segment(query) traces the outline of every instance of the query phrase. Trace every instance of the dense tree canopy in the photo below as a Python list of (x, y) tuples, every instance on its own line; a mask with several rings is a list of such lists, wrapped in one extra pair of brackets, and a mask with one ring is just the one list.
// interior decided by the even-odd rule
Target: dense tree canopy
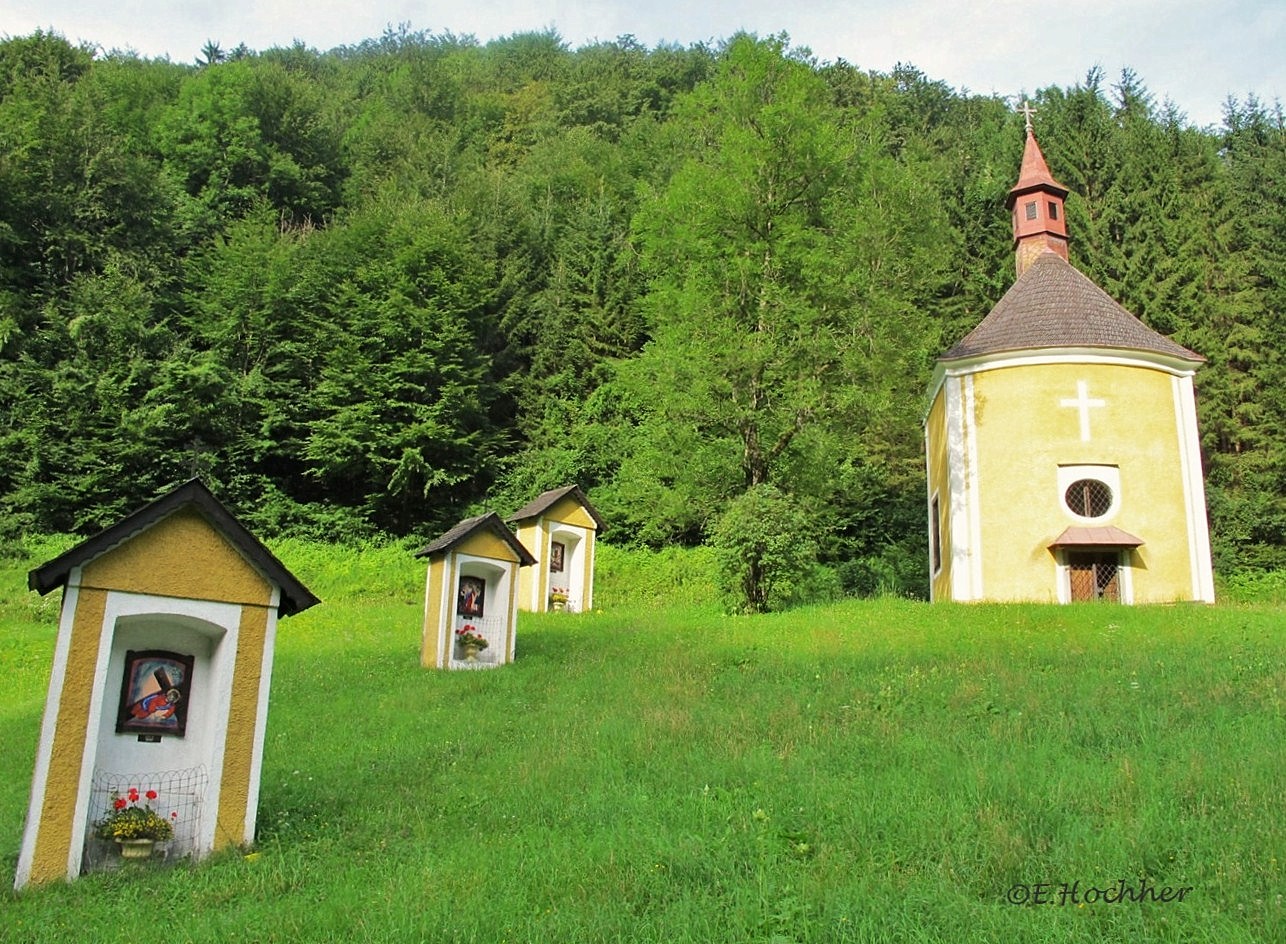
[[(920, 420), (932, 360), (986, 314), (1014, 278), (1005, 199), (1022, 153), (1022, 119), (1003, 98), (962, 94), (906, 65), (886, 74), (815, 60), (782, 37), (736, 36), (716, 46), (642, 48), (631, 36), (572, 50), (552, 30), (480, 42), (401, 29), (344, 49), (194, 50), (190, 65), (97, 51), (45, 32), (0, 41), (0, 544), (31, 530), (92, 530), (194, 473), (204, 476), (249, 521), (270, 533), (430, 535), (484, 506), (508, 512), (542, 489), (578, 481), (612, 524), (610, 540), (651, 545), (714, 542), (727, 553), (751, 607), (772, 606), (827, 571), (832, 589), (923, 593), (926, 577)], [(1114, 84), (1092, 69), (1080, 85), (1035, 92), (1036, 129), (1054, 175), (1068, 185), (1073, 261), (1142, 320), (1209, 358), (1197, 381), (1217, 568), (1286, 566), (1286, 323), (1286, 128), (1280, 107), (1229, 99), (1222, 128), (1195, 128), (1127, 70)], [(797, 560), (784, 553), (771, 521), (807, 522), (810, 552)], [(762, 541), (736, 543), (727, 524), (750, 516)]]

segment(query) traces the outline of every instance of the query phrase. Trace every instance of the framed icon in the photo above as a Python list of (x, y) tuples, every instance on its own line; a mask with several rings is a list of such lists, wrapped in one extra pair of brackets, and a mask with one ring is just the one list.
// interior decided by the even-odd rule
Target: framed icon
[(457, 612), (457, 616), (469, 618), (480, 618), (484, 616), (486, 582), (483, 578), (468, 576), (461, 576), (459, 580)]
[(165, 734), (182, 737), (185, 733), (195, 656), (161, 650), (128, 650), (126, 654), (116, 726), (116, 733)]

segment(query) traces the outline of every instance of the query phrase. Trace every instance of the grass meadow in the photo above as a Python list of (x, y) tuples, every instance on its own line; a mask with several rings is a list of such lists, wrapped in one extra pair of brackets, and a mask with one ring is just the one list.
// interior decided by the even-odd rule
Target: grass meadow
[(497, 671), (442, 673), (418, 668), (423, 570), (404, 548), (337, 549), (287, 542), (273, 549), (325, 602), (280, 624), (264, 761), (257, 847), (173, 867), (131, 867), (14, 894), (11, 890), (53, 647), (58, 599), (25, 591), (25, 571), (62, 548), (40, 546), (33, 560), (4, 563), (0, 600), (0, 750), (5, 772), (0, 798), (0, 941), (495, 942), (1274, 942), (1286, 940), (1283, 870), (1286, 809), (1286, 608), (1278, 603), (1222, 603), (1214, 607), (948, 606), (892, 599), (844, 602), (759, 617), (724, 617), (683, 554), (646, 558), (603, 549), (597, 613), (521, 616), (516, 663)]

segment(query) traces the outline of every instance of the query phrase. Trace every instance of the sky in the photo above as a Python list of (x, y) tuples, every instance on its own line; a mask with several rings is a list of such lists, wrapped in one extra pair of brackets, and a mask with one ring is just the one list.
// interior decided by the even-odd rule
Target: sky
[(228, 51), (242, 42), (255, 52), (300, 41), (319, 52), (381, 36), (386, 28), (408, 23), (410, 29), (474, 37), (481, 42), (517, 33), (553, 28), (571, 48), (630, 34), (648, 48), (664, 43), (718, 42), (741, 30), (764, 36), (786, 33), (793, 48), (806, 47), (822, 62), (842, 59), (863, 69), (885, 72), (904, 62), (960, 91), (1018, 97), (1049, 85), (1067, 87), (1083, 81), (1091, 68), (1101, 68), (1108, 88), (1130, 67), (1160, 103), (1170, 100), (1197, 126), (1218, 125), (1229, 95), (1244, 101), (1251, 93), (1269, 105), (1286, 98), (1286, 3), (1281, 0), (1076, 0), (1064, 3), (1028, 0), (723, 0), (479, 0), (430, 3), (423, 0), (258, 0), (5, 0), (0, 8), (0, 36), (26, 36), (38, 29), (51, 30), (73, 42), (86, 41), (105, 50), (131, 50), (144, 57), (193, 62), (209, 39)]

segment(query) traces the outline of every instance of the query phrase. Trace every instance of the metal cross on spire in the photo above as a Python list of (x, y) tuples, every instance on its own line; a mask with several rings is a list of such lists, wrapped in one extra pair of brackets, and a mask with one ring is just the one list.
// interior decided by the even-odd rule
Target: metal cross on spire
[(1037, 109), (1032, 106), (1029, 100), (1024, 99), (1021, 107), (1016, 110), (1024, 114), (1026, 131), (1029, 135), (1033, 130), (1032, 115)]

